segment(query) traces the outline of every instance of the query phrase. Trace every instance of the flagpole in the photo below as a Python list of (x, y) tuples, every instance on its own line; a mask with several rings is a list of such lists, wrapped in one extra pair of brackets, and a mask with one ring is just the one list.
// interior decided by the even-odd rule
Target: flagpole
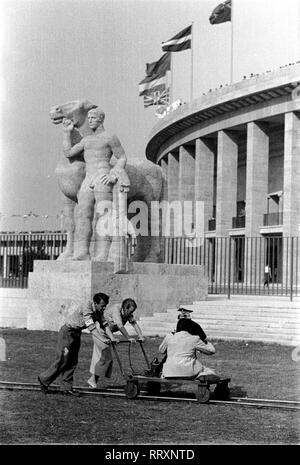
[(173, 101), (174, 97), (173, 80), (174, 73), (173, 62), (173, 54), (171, 51), (170, 58), (170, 62), (171, 60), (170, 67), (170, 74), (169, 93), (170, 91), (169, 99), (169, 103), (170, 105)]
[(193, 98), (193, 72), (194, 74), (193, 65), (193, 36), (194, 22), (192, 22), (191, 29), (191, 74), (190, 91), (190, 102), (192, 102)]
[(230, 20), (231, 26), (231, 40), (230, 49), (231, 47), (230, 54), (231, 54), (230, 59), (230, 84), (233, 84), (233, 53), (234, 39), (233, 20), (233, 7), (234, 1), (232, 0), (231, 3), (231, 22)]

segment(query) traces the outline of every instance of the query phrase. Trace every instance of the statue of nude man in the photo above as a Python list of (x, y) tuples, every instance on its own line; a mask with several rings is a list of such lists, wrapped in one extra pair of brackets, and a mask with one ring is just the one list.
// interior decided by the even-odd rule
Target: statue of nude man
[[(124, 169), (127, 161), (125, 152), (118, 138), (114, 135), (107, 133), (103, 125), (105, 115), (103, 111), (98, 108), (88, 111), (88, 123), (92, 133), (84, 137), (77, 145), (71, 146), (71, 132), (73, 128), (73, 122), (65, 118), (63, 121), (64, 135), (63, 146), (65, 156), (70, 158), (82, 152), (86, 165), (86, 175), (83, 181), (78, 194), (78, 203), (75, 221), (75, 252), (72, 258), (74, 260), (90, 260), (90, 244), (93, 231), (93, 221), (95, 205), (103, 201), (113, 202), (113, 186), (118, 180), (130, 184)], [(110, 246), (111, 242), (111, 238), (105, 237), (97, 237), (94, 260), (107, 261)], [(113, 154), (117, 161), (114, 167), (109, 163)]]

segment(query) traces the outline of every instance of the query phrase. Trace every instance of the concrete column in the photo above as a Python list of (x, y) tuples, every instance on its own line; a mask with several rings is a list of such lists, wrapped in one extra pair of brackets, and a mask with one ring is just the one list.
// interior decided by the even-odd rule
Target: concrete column
[(230, 229), (232, 229), (232, 217), (236, 216), (237, 190), (237, 172), (238, 150), (238, 146), (236, 138), (229, 133), (224, 131), (219, 131), (218, 136), (217, 173), (217, 190), (216, 213), (216, 236), (227, 236)]
[(168, 198), (168, 181), (167, 183), (168, 177), (168, 162), (166, 158), (165, 158), (161, 160), (161, 167), (163, 172), (164, 178), (163, 190), (162, 194), (162, 198), (163, 200), (167, 200)]
[(166, 158), (162, 158), (160, 161), (160, 165), (164, 174), (167, 174), (167, 160)]
[(229, 238), (225, 242), (224, 236), (228, 236), (228, 232), (232, 227), (232, 217), (236, 216), (237, 190), (237, 173), (238, 151), (238, 144), (235, 136), (228, 132), (220, 131), (218, 134), (217, 157), (217, 185), (216, 208), (216, 235), (215, 268), (215, 283), (222, 285), (226, 284), (228, 280), (228, 269), (231, 258), (229, 255)]
[(294, 113), (285, 113), (284, 150), (284, 183), (283, 204), (284, 208), (283, 219), (283, 236), (295, 236), (299, 235), (300, 213), (300, 198), (299, 194), (300, 176), (300, 118)]
[[(179, 200), (179, 156), (173, 153), (168, 153), (168, 168), (167, 174), (168, 180), (168, 188), (167, 186), (168, 194), (168, 201), (169, 203), (174, 201)], [(174, 237), (174, 226), (175, 218), (171, 215), (170, 224), (170, 235)], [(173, 254), (173, 250), (174, 246), (173, 239), (171, 245), (172, 252), (170, 252), (171, 256)]]
[(196, 139), (195, 166), (195, 201), (204, 201), (204, 230), (208, 230), (208, 220), (213, 216), (213, 200), (214, 178), (214, 152), (207, 142), (202, 139)]
[[(181, 146), (179, 150), (179, 200), (181, 201), (182, 215), (182, 232), (183, 236), (192, 232), (195, 226), (195, 213), (194, 215), (195, 206), (194, 202), (195, 196), (195, 151), (194, 147), (189, 147)], [(186, 263), (185, 261), (181, 260), (181, 263)], [(183, 252), (182, 256), (184, 256), (184, 250)]]
[[(299, 229), (300, 225), (300, 198), (299, 194), (300, 176), (300, 118), (294, 113), (290, 112), (285, 114), (284, 143), (284, 177), (283, 200), (283, 234), (284, 238), (283, 243), (283, 276), (287, 278), (286, 285), (290, 286), (291, 282), (291, 247), (292, 241), (287, 238), (298, 236), (293, 242), (294, 246), (293, 257), (293, 288), (300, 282), (296, 283), (296, 269), (298, 269), (298, 282), (299, 280), (300, 261), (299, 244), (299, 237), (300, 233)], [(295, 253), (298, 248), (298, 254)]]
[(267, 212), (268, 178), (269, 152), (269, 137), (264, 126), (254, 122), (250, 122), (247, 128), (247, 159), (246, 182), (246, 237), (258, 237), (260, 228), (263, 224), (263, 214)]
[(195, 185), (195, 159), (193, 151), (188, 149), (181, 145), (179, 152), (179, 199), (183, 201), (188, 200), (194, 201)]
[(179, 192), (178, 188), (179, 182), (179, 165), (178, 156), (177, 158), (175, 154), (169, 152), (168, 157), (168, 165), (167, 169), (168, 185), (168, 200), (170, 201), (179, 199)]
[[(157, 239), (159, 243), (159, 261), (162, 262), (168, 263), (169, 259), (168, 255), (169, 243), (169, 239), (166, 238), (165, 233), (162, 229), (162, 225), (160, 223), (160, 236), (159, 238), (152, 238), (153, 242), (156, 239)], [(162, 192), (161, 199), (159, 200), (166, 201), (168, 200), (168, 158), (167, 156), (162, 159), (161, 160), (160, 165), (162, 169), (164, 179), (163, 182)]]
[(245, 279), (250, 287), (259, 285), (263, 280), (265, 261), (264, 253), (263, 249), (259, 248), (257, 240), (252, 238), (260, 236), (259, 230), (263, 223), (263, 214), (267, 212), (269, 149), (269, 138), (266, 126), (255, 122), (250, 122), (247, 127), (247, 157), (246, 180), (246, 215), (245, 234), (246, 238), (245, 257), (245, 266), (244, 273)]

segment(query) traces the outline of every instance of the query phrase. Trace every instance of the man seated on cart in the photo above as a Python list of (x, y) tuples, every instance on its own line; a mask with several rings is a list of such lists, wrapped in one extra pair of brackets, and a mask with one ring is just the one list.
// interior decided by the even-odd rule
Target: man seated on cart
[(175, 333), (169, 334), (163, 340), (159, 348), (159, 352), (163, 354), (167, 353), (167, 358), (163, 366), (162, 373), (162, 378), (198, 378), (201, 376), (205, 376), (207, 380), (216, 381), (220, 378), (215, 374), (214, 370), (203, 365), (197, 356), (198, 353), (201, 352), (207, 355), (211, 355), (215, 353), (215, 349), (212, 343), (206, 339), (206, 342), (202, 341), (197, 333), (197, 329), (193, 324), (194, 322), (187, 318), (179, 319)]
[[(144, 341), (145, 339), (139, 326), (134, 318), (133, 314), (138, 306), (132, 298), (127, 298), (120, 304), (114, 304), (105, 309), (103, 315), (103, 335), (105, 338), (105, 332), (106, 328), (112, 333), (120, 331), (123, 336), (131, 343), (137, 341), (129, 335), (124, 325), (128, 322), (132, 325), (136, 332), (140, 341)], [(94, 343), (93, 352), (90, 369), (91, 376), (87, 382), (91, 388), (97, 388), (97, 384), (100, 377), (111, 378), (113, 363), (111, 348), (109, 345), (110, 341), (115, 342), (119, 341), (115, 338), (107, 338), (107, 343), (104, 343), (96, 337), (92, 339)]]

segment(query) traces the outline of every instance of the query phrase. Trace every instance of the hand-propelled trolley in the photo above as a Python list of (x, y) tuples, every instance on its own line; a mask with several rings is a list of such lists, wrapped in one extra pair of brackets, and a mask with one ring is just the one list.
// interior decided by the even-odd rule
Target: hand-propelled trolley
[[(137, 398), (143, 386), (150, 396), (159, 396), (162, 386), (168, 384), (185, 385), (190, 384), (195, 386), (196, 390), (196, 396), (200, 404), (201, 403), (208, 403), (210, 398), (210, 386), (215, 385), (214, 392), (214, 398), (220, 400), (225, 400), (229, 398), (230, 392), (228, 385), (230, 378), (221, 378), (215, 375), (200, 376), (196, 379), (191, 377), (186, 378), (182, 377), (162, 378), (157, 374), (159, 373), (158, 366), (159, 364), (157, 358), (156, 358), (150, 363), (145, 351), (142, 340), (136, 340), (139, 344), (148, 368), (143, 374), (138, 374), (134, 372), (131, 359), (131, 343), (129, 343), (129, 348), (128, 352), (129, 364), (131, 369), (131, 373), (125, 373), (116, 347), (116, 343), (112, 343), (113, 350), (123, 377), (126, 382), (125, 389), (125, 394), (128, 399), (132, 399)], [(119, 341), (119, 343), (125, 342), (128, 343), (128, 341)], [(162, 362), (159, 363), (162, 367)]]

